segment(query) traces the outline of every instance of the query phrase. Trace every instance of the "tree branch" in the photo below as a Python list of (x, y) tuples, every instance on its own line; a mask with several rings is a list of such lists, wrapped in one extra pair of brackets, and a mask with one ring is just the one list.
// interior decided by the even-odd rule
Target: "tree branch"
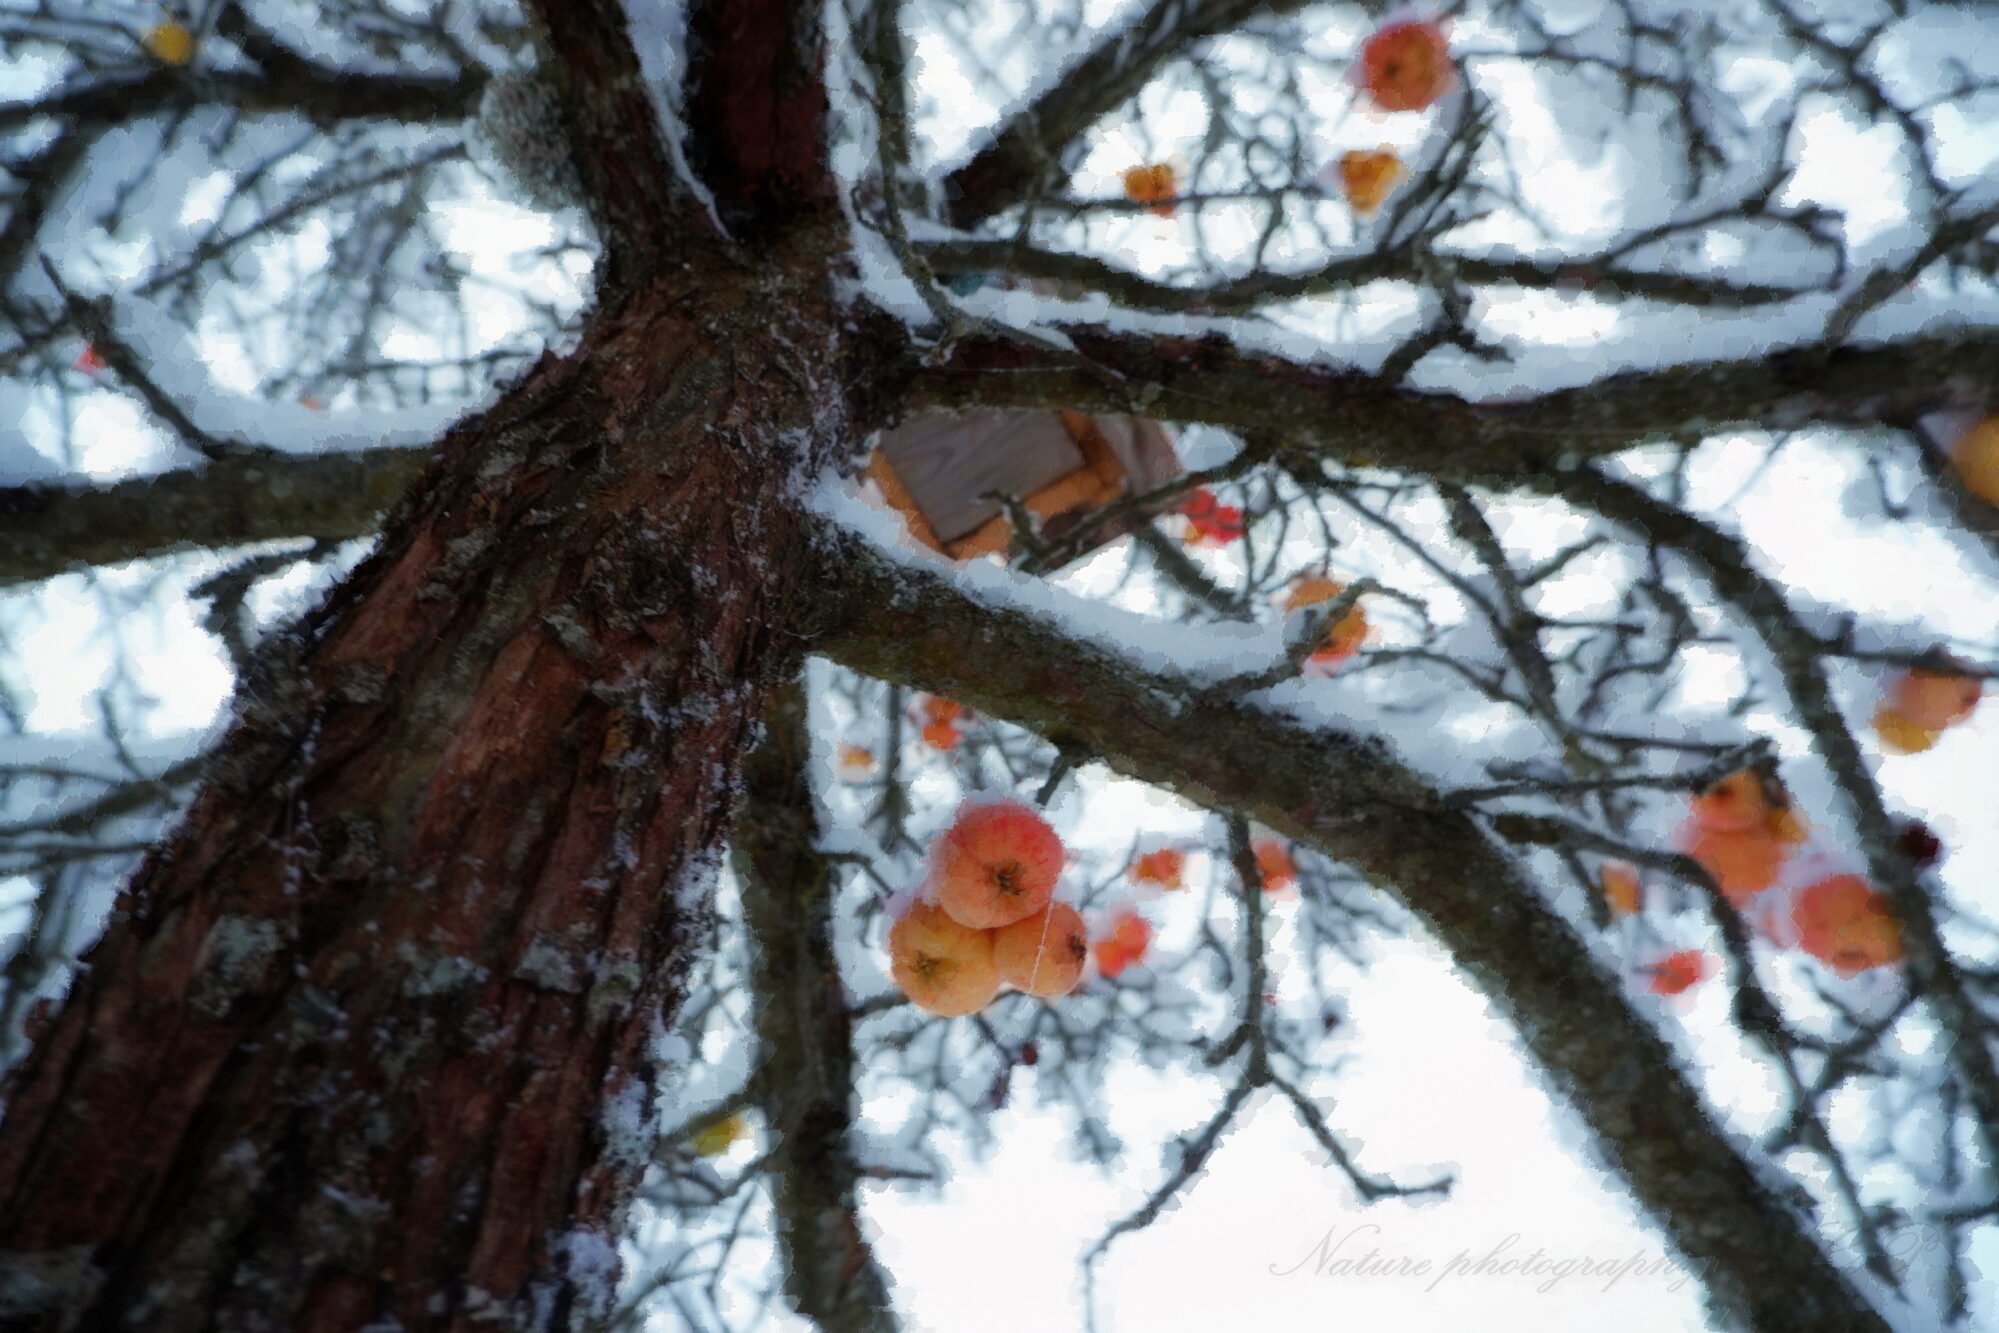
[(833, 209), (836, 193), (823, 133), (829, 105), (824, 76), (823, 36), (817, 6), (798, 0), (697, 0), (688, 9), (689, 66), (686, 111), (690, 160), (732, 227), (765, 228), (794, 221), (802, 214)]
[(1287, 12), (1298, 7), (1298, 0), (1159, 0), (1129, 25), (1105, 37), (1048, 90), (1002, 125), (983, 149), (947, 177), (948, 221), (964, 229), (1049, 187), (1067, 170), (1064, 160), (1079, 137), (1100, 118), (1133, 97), (1165, 62), (1195, 42), (1231, 29), (1262, 12)]
[(388, 448), (308, 456), (265, 454), (220, 458), (197, 470), (176, 471), (88, 489), (36, 486), (0, 488), (0, 586), (51, 577), (75, 566), (118, 563), (193, 548), (227, 547), (288, 538), (351, 539), (374, 533), (379, 518), (406, 489), (430, 454), (426, 449)]
[(1201, 288), (1163, 283), (1091, 255), (1046, 250), (1009, 240), (949, 240), (924, 243), (919, 248), (939, 274), (1005, 271), (1022, 277), (1077, 283), (1106, 294), (1121, 305), (1144, 310), (1222, 314), (1242, 313), (1261, 306), (1387, 281), (1425, 282), (1441, 261), (1461, 283), (1483, 286), (1507, 285), (1548, 292), (1587, 287), (1593, 296), (1607, 300), (1643, 299), (1702, 308), (1744, 308), (1789, 301), (1817, 289), (1723, 282), (1678, 274), (1614, 269), (1608, 259), (1580, 258), (1556, 261), (1437, 255), (1424, 267), (1404, 249), (1369, 252), (1333, 260), (1315, 269), (1288, 273), (1260, 271), (1233, 281)]
[(1758, 636), (1771, 654), (1802, 726), (1850, 811), (1872, 878), (1888, 890), (1904, 935), (1912, 987), (1926, 995), (1941, 1025), (1951, 1036), (1945, 1055), (1962, 1079), (1990, 1154), (1999, 1131), (1999, 1070), (1995, 1070), (1987, 1029), (1941, 939), (1935, 912), (1909, 858), (1897, 849), (1895, 826), (1836, 702), (1820, 658), (1824, 645), (1797, 620), (1781, 590), (1755, 569), (1743, 544), (1726, 532), (1627, 483), (1589, 468), (1558, 478), (1542, 478), (1540, 488), (1603, 516), (1652, 542), (1679, 552), (1701, 569), (1717, 595), (1736, 610), (1742, 624)]
[(608, 285), (621, 286), (633, 271), (649, 266), (687, 226), (707, 229), (673, 189), (678, 178), (660, 138), (661, 126), (632, 42), (626, 12), (618, 0), (530, 0), (528, 7), (540, 22), (552, 60), (546, 73), (564, 112), (573, 159), (603, 242)]
[(832, 900), (836, 886), (829, 864), (818, 851), (819, 823), (807, 775), (810, 758), (806, 694), (796, 678), (776, 691), (766, 711), (764, 740), (751, 753), (744, 769), (745, 800), (733, 830), (734, 863), (742, 886), (759, 1054), (754, 1086), (765, 1115), (770, 1145), (766, 1162), (788, 1294), (795, 1309), (825, 1333), (894, 1333), (898, 1326), (888, 1294), (889, 1285), (862, 1230), (858, 1204), (859, 1170), (852, 1142), (856, 1072), (850, 1014), (833, 944)]
[(171, 67), (154, 68), (138, 76), (110, 76), (77, 85), (67, 84), (44, 98), (0, 103), (0, 133), (11, 133), (42, 117), (69, 121), (82, 128), (99, 129), (198, 104), (227, 106), (246, 111), (292, 111), (318, 123), (360, 119), (378, 119), (408, 123), (458, 120), (472, 114), (487, 80), (485, 68), (473, 65), (452, 77), (369, 74), (323, 66), (276, 46), (287, 58), (260, 60), (261, 71), (206, 70), (194, 72)]
[(1254, 704), (1207, 695), (1196, 682), (1096, 640), (1079, 641), (1020, 611), (981, 604), (928, 566), (905, 566), (828, 522), (819, 539), (824, 552), (823, 615), (812, 649), (869, 675), (946, 694), (1200, 804), (1243, 814), (1312, 844), (1398, 895), (1442, 941), (1470, 977), (1514, 1022), (1542, 1068), (1598, 1135), (1597, 1147), (1706, 1282), (1715, 1302), (1765, 1333), (1831, 1329), (1886, 1330), (1886, 1326), (1730, 1143), (1658, 1034), (1626, 1003), (1616, 980), (1466, 814), (1442, 808), (1429, 784), (1397, 762), (1379, 740), (1303, 727)]
[(1999, 380), (1999, 330), (1980, 329), (1865, 348), (1779, 350), (1755, 359), (1706, 362), (1614, 375), (1519, 401), (1470, 401), (1451, 394), (1416, 392), (1356, 369), (1302, 363), (1238, 346), (1219, 333), (1191, 336), (1115, 332), (1102, 326), (1064, 325), (1060, 329), (1075, 351), (1050, 351), (1003, 337), (966, 337), (933, 365), (907, 361), (902, 391), (906, 413), (1011, 407), (1141, 414), (1276, 436), (1301, 452), (1445, 477), (1502, 480), (1553, 470), (1649, 441), (1706, 436), (1730, 427), (1795, 428), (1809, 422), (1906, 427), (1944, 395), (1948, 379)]

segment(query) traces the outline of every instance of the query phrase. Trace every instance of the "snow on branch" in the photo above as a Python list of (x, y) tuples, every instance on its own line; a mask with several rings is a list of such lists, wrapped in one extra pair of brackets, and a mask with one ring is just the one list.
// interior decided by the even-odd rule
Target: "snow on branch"
[[(1553, 1083), (1585, 1112), (1603, 1158), (1618, 1170), (1686, 1258), (1705, 1272), (1717, 1299), (1765, 1329), (1887, 1329), (1852, 1284), (1828, 1262), (1792, 1209), (1772, 1194), (1758, 1169), (1713, 1122), (1660, 1034), (1631, 1008), (1603, 964), (1468, 815), (1445, 807), (1434, 790), (1372, 738), (1300, 724), (1246, 698), (1228, 698), (1204, 689), (1203, 675), (1166, 655), (1115, 646), (1100, 635), (1079, 633), (996, 584), (971, 590), (941, 569), (898, 559), (831, 517), (821, 517), (821, 622), (813, 628), (812, 649), (867, 675), (948, 695), (1133, 777), (1304, 840), (1397, 894), (1432, 930), (1469, 976), (1513, 1022)], [(1037, 585), (1031, 599), (1059, 607), (1063, 595)]]
[(602, 231), (609, 274), (616, 275), (656, 260), (678, 228), (669, 224), (686, 212), (674, 190), (680, 177), (671, 164), (658, 112), (632, 41), (629, 18), (619, 0), (542, 0), (528, 7), (540, 18), (551, 60), (547, 75), (565, 120), (575, 161), (594, 218)]
[(414, 447), (384, 447), (301, 457), (278, 453), (226, 457), (197, 470), (181, 470), (84, 490), (47, 486), (0, 487), (0, 586), (55, 576), (77, 565), (115, 564), (191, 548), (218, 548), (300, 537), (335, 540), (367, 536), (428, 459), (429, 450)]
[(1465, 479), (1504, 479), (1555, 470), (1647, 442), (1713, 434), (1736, 426), (1792, 429), (1808, 424), (1909, 426), (1934, 405), (1951, 378), (1999, 379), (1999, 330), (1975, 328), (1882, 345), (1838, 348), (1780, 348), (1759, 357), (1629, 370), (1585, 384), (1480, 401), (1445, 392), (1419, 392), (1352, 366), (1303, 361), (1194, 327), (1178, 335), (1106, 325), (1062, 325), (1058, 327), (1076, 350), (1054, 351), (999, 336), (963, 337), (943, 356), (908, 365), (904, 393), (907, 412), (1009, 407), (1131, 413), (1279, 437), (1293, 454)]
[(1065, 173), (1062, 164), (1072, 146), (1094, 122), (1135, 96), (1161, 66), (1201, 39), (1232, 30), (1259, 13), (1295, 9), (1295, 0), (1158, 0), (1127, 27), (1108, 35), (1052, 86), (1008, 118), (983, 149), (946, 179), (951, 224), (966, 228), (1057, 183)]

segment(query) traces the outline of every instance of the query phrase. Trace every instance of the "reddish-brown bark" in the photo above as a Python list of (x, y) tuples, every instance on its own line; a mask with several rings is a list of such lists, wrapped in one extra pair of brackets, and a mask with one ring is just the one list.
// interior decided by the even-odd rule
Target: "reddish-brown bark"
[(393, 1316), (403, 1328), (556, 1327), (602, 1303), (623, 1209), (649, 1149), (641, 1123), (655, 1089), (648, 1048), (671, 1014), (747, 740), (786, 645), (784, 601), (804, 540), (789, 490), (848, 436), (825, 262), (830, 236), (799, 237), (752, 280), (730, 264), (693, 264), (599, 317), (576, 354), (542, 362), (488, 414), (453, 431), (372, 558), (263, 664), (207, 792), (135, 879), (59, 1016), (9, 1087), (0, 1137), (0, 1307), (14, 1327), (350, 1329)]
[(817, 76), (822, 54), (812, 6), (797, 0), (701, 0), (690, 8), (687, 37), (692, 55), (700, 57), (687, 98), (688, 156), (733, 226), (757, 229), (802, 207), (823, 204), (832, 198), (833, 182), (826, 168), (824, 133), (828, 104), (825, 83)]

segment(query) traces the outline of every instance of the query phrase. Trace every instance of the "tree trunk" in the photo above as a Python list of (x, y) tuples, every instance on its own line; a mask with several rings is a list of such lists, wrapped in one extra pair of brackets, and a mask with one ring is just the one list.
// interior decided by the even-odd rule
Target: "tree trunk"
[(718, 857), (742, 754), (785, 659), (788, 579), (806, 553), (793, 491), (835, 455), (848, 433), (823, 229), (773, 239), (754, 267), (704, 254), (601, 312), (574, 355), (544, 358), (493, 410), (456, 428), (371, 557), (306, 625), (268, 645), (204, 795), (137, 875), (39, 1047), (8, 1084), (0, 1141), (0, 1323), (9, 1329), (336, 1330), (395, 1319), (402, 1329), (576, 1327), (610, 1306), (624, 1211), (651, 1149), (652, 1047), (674, 1017)]

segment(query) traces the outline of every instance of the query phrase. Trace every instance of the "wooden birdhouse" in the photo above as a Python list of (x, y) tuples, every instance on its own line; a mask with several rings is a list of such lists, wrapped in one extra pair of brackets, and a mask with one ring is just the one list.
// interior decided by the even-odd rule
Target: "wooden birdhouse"
[[(1044, 535), (1057, 536), (1088, 514), (1126, 495), (1143, 493), (1182, 472), (1170, 435), (1159, 422), (1141, 418), (1061, 412), (988, 409), (962, 415), (925, 417), (884, 434), (867, 471), (887, 501), (904, 515), (912, 534), (924, 544), (957, 560), (1006, 550), (1012, 538), (1012, 525), (991, 494), (1017, 495), (1041, 523)], [(1090, 550), (1122, 535), (1140, 515), (1110, 524), (1094, 536)]]

